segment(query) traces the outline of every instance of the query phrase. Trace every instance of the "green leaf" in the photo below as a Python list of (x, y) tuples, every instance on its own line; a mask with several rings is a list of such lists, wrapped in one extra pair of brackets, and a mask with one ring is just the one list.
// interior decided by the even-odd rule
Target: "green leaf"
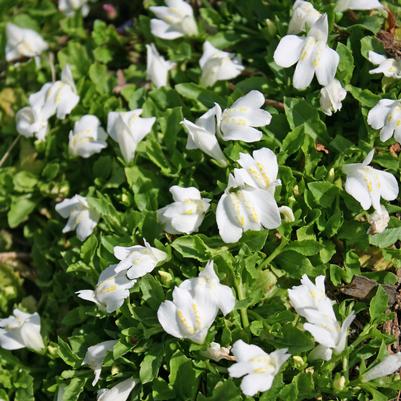
[(278, 337), (273, 340), (273, 344), (279, 348), (287, 348), (291, 354), (298, 354), (304, 352), (310, 351), (314, 346), (314, 341), (310, 334), (306, 333), (306, 332), (295, 327), (291, 324), (284, 324), (281, 329), (281, 337)]
[(183, 257), (195, 259), (201, 262), (207, 262), (211, 257), (211, 251), (204, 241), (201, 235), (186, 235), (176, 239), (171, 245), (176, 251), (180, 253)]
[(305, 240), (303, 241), (294, 241), (285, 247), (285, 251), (294, 251), (302, 255), (306, 256), (310, 256), (318, 254), (323, 248), (323, 246), (317, 242), (313, 240)]
[(175, 89), (179, 94), (185, 98), (198, 101), (206, 107), (209, 108), (213, 107), (216, 102), (222, 107), (225, 107), (226, 102), (224, 98), (223, 98), (211, 91), (203, 88), (196, 84), (192, 83), (184, 83), (175, 85)]
[(249, 231), (245, 232), (240, 241), (242, 244), (246, 244), (249, 248), (252, 251), (256, 252), (262, 249), (264, 246), (266, 242), (268, 235), (269, 234), (267, 230), (261, 230), (259, 231)]
[(206, 397), (201, 394), (197, 397), (197, 401), (223, 401), (221, 400), (230, 401), (241, 401), (242, 399), (241, 393), (238, 387), (230, 380), (227, 380), (223, 382), (218, 382), (213, 390), (213, 394), (209, 397)]
[(154, 401), (174, 400), (176, 399), (176, 395), (173, 389), (166, 381), (159, 377), (156, 377), (152, 383), (152, 393)]
[(27, 220), (30, 214), (32, 213), (36, 206), (36, 202), (28, 195), (16, 198), (12, 198), (11, 206), (9, 211), (7, 215), (8, 221), (8, 225), (12, 228), (16, 227), (23, 222)]
[(331, 183), (326, 181), (321, 181), (317, 182), (312, 182), (307, 185), (318, 205), (326, 208), (331, 206), (335, 198), (338, 193), (338, 187)]
[(81, 366), (82, 360), (74, 353), (69, 345), (69, 344), (64, 341), (59, 337), (58, 338), (58, 348), (57, 352), (60, 357), (61, 358), (62, 358), (65, 363), (74, 368), (79, 368), (77, 367)]
[(383, 288), (383, 287), (379, 285), (376, 292), (375, 296), (372, 298), (370, 303), (369, 310), (370, 316), (372, 320), (382, 319), (385, 314), (386, 311), (388, 306), (388, 296), (386, 292)]
[(291, 383), (286, 385), (285, 385), (279, 395), (279, 399), (285, 401), (295, 401), (299, 400), (298, 395), (299, 394), (298, 389), (296, 383)]
[(18, 172), (13, 178), (13, 181), (15, 188), (18, 192), (28, 192), (32, 191), (35, 186), (37, 185), (38, 181), (37, 177), (33, 174), (29, 172), (25, 171), (20, 171), (22, 172)]
[(372, 92), (368, 89), (363, 89), (350, 85), (346, 85), (345, 88), (357, 101), (361, 103), (361, 105), (369, 108), (373, 108), (379, 101), (381, 98), (377, 95)]
[(89, 76), (92, 81), (95, 85), (96, 91), (101, 94), (105, 94), (109, 93), (111, 88), (110, 75), (107, 68), (104, 64), (96, 63), (90, 66), (89, 71)]
[(149, 304), (152, 308), (156, 310), (164, 299), (164, 292), (159, 281), (157, 281), (152, 275), (148, 274), (141, 279), (139, 284), (143, 295), (142, 299)]
[(171, 357), (169, 367), (170, 365), (170, 369), (169, 382), (173, 387), (176, 393), (177, 397), (177, 401), (183, 401), (192, 400), (197, 392), (197, 387), (198, 389), (196, 374), (191, 360), (189, 359), (179, 351)]
[(63, 67), (67, 64), (71, 65), (74, 73), (80, 76), (86, 76), (91, 62), (88, 53), (87, 49), (81, 44), (76, 41), (69, 41), (65, 48), (58, 52), (58, 58), (60, 62), (62, 67)]
[(392, 228), (387, 228), (384, 232), (369, 236), (369, 243), (372, 245), (382, 248), (386, 248), (392, 245), (398, 241), (401, 240), (401, 227), (396, 227)]
[(85, 385), (88, 379), (87, 378), (79, 377), (76, 377), (72, 378), (69, 384), (65, 386), (62, 400), (60, 401), (75, 401), (79, 399), (80, 394), (84, 391)]
[(340, 83), (346, 84), (350, 82), (353, 74), (354, 68), (354, 59), (352, 51), (349, 47), (341, 43), (338, 43), (336, 50), (340, 57), (340, 62), (337, 71), (337, 78), (342, 82)]
[(159, 370), (163, 359), (163, 344), (156, 344), (150, 348), (142, 361), (140, 365), (139, 376), (142, 384), (148, 383), (153, 381), (158, 375)]
[[(305, 127), (306, 126), (302, 125), (295, 128), (287, 134), (282, 143), (282, 149), (283, 153), (287, 156), (291, 155), (298, 151), (304, 143), (305, 137)], [(284, 162), (283, 158), (280, 153), (280, 161)]]

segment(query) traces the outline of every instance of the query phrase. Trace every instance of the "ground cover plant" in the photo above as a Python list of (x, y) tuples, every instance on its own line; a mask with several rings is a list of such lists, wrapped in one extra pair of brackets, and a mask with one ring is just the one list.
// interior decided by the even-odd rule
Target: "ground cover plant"
[(398, 296), (401, 230), (399, 193), (401, 122), (400, 83), (401, 73), (401, 2), (370, 0), (286, 0), (168, 1), (0, 0), (0, 401), (58, 400), (153, 401), (397, 400), (401, 391)]

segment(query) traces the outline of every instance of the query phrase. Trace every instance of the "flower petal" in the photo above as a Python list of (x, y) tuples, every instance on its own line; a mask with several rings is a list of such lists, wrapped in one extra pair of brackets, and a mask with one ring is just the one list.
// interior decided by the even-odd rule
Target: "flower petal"
[(286, 68), (290, 67), (296, 63), (299, 59), (304, 45), (304, 39), (294, 35), (285, 35), (280, 41), (274, 53), (274, 59), (275, 63), (281, 67)]
[(326, 46), (321, 53), (318, 66), (316, 68), (316, 76), (319, 83), (323, 86), (329, 85), (333, 80), (335, 76), (340, 59), (338, 53), (334, 50)]
[(216, 211), (216, 219), (220, 235), (224, 242), (228, 243), (232, 243), (236, 242), (241, 238), (243, 229), (237, 225), (233, 220), (232, 215), (229, 210), (230, 204), (226, 194), (223, 194), (218, 203)]
[(369, 193), (365, 185), (362, 184), (357, 178), (348, 176), (345, 183), (345, 190), (355, 199), (359, 202), (364, 210), (368, 210), (371, 207), (372, 203)]

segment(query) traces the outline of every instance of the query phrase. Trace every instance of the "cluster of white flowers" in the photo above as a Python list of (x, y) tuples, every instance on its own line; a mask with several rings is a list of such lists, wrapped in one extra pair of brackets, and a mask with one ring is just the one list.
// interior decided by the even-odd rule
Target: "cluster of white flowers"
[(90, 8), (88, 4), (89, 0), (58, 0), (58, 7), (61, 12), (68, 16), (73, 16), (79, 9), (83, 17), (88, 16), (90, 9)]
[(305, 274), (301, 281), (301, 285), (288, 290), (288, 294), (291, 304), (299, 315), (305, 318), (308, 322), (304, 324), (304, 329), (312, 334), (315, 340), (319, 345), (312, 351), (311, 357), (317, 359), (330, 360), (333, 352), (338, 354), (342, 352), (346, 345), (347, 331), (355, 317), (355, 313), (351, 313), (345, 320), (341, 326), (338, 322), (333, 309), (333, 303), (326, 295), (324, 282), (325, 276), (318, 276), (314, 285)]
[(373, 232), (378, 233), (384, 231), (389, 221), (388, 212), (380, 203), (381, 198), (390, 201), (397, 198), (399, 191), (398, 183), (394, 176), (387, 172), (379, 170), (369, 166), (374, 156), (374, 150), (371, 150), (362, 163), (347, 164), (343, 166), (343, 171), (347, 176), (345, 184), (345, 190), (354, 198), (359, 202), (364, 210), (368, 210), (372, 207), (376, 210), (370, 218)]
[(16, 121), (17, 131), (22, 135), (26, 137), (35, 137), (40, 140), (44, 140), (48, 130), (48, 119), (55, 115), (59, 119), (64, 119), (75, 107), (79, 103), (79, 98), (71, 72), (70, 66), (66, 65), (63, 70), (61, 76), (61, 80), (50, 83), (46, 83), (39, 92), (32, 94), (29, 98), (29, 106), (25, 107), (18, 112), (16, 116)]
[[(185, 0), (166, 0), (166, 6), (154, 6), (149, 8), (158, 18), (151, 20), (151, 32), (155, 36), (165, 40), (173, 40), (185, 36), (198, 36), (198, 31), (197, 24), (195, 20), (192, 7)], [(217, 81), (232, 79), (240, 75), (244, 68), (239, 58), (232, 54), (218, 49), (206, 40), (203, 45), (203, 54), (199, 61), (202, 72), (200, 83), (205, 86), (213, 86)], [(147, 76), (158, 88), (167, 84), (169, 70), (175, 67), (174, 63), (167, 61), (160, 55), (155, 46), (152, 44), (147, 46)]]
[[(247, 230), (273, 229), (280, 226), (282, 214), (285, 221), (294, 221), (294, 215), (288, 206), (279, 207), (275, 199), (275, 189), (279, 185), (277, 156), (269, 149), (264, 147), (249, 153), (240, 153), (237, 168), (229, 175), (228, 184), (217, 205), (216, 220), (220, 236), (225, 243), (236, 243)], [(335, 77), (339, 63), (339, 54), (328, 46), (329, 28), (327, 15), (319, 12), (308, 1), (296, 0), (286, 36), (281, 39), (274, 53), (274, 61), (279, 67), (288, 68), (296, 64), (293, 80), (293, 87), (300, 90), (308, 88), (315, 75), (320, 86), (320, 107), (329, 116), (341, 109), (346, 91)], [(162, 302), (157, 312), (159, 322), (167, 334), (203, 345), (219, 311), (225, 316), (234, 310), (236, 301), (233, 289), (221, 283), (211, 259), (198, 276), (184, 281), (173, 289), (172, 300)], [(266, 99), (260, 91), (252, 90), (224, 109), (217, 103), (193, 122), (184, 119), (181, 123), (188, 135), (186, 149), (200, 149), (220, 166), (225, 167), (228, 161), (220, 145), (221, 141), (259, 142), (263, 136), (261, 129), (270, 124), (273, 115), (262, 109)], [(116, 142), (126, 163), (133, 162), (138, 144), (152, 131), (156, 117), (142, 117), (142, 108), (129, 111), (113, 111), (108, 114), (106, 132), (97, 116), (82, 115), (69, 133), (69, 153), (75, 157), (88, 158), (106, 148), (108, 135)], [(78, 297), (94, 303), (104, 313), (113, 313), (122, 306), (136, 282), (168, 259), (168, 255), (143, 239), (144, 245), (114, 246), (114, 256), (118, 261), (101, 272), (94, 290), (77, 290)], [(352, 312), (341, 325), (336, 318), (332, 302), (325, 293), (324, 276), (317, 276), (315, 284), (304, 274), (300, 284), (288, 291), (290, 303), (299, 315), (306, 319), (304, 329), (310, 333), (318, 344), (309, 356), (327, 361), (346, 348), (348, 330), (356, 315)], [(277, 374), (290, 356), (286, 349), (279, 349), (268, 354), (258, 346), (239, 340), (228, 348), (212, 342), (204, 355), (216, 361), (224, 359), (236, 362), (227, 370), (232, 378), (242, 377), (241, 388), (247, 397), (270, 389)], [(80, 100), (70, 68), (67, 64), (61, 73), (61, 80), (45, 84), (40, 91), (29, 96), (29, 105), (16, 114), (17, 131), (24, 136), (44, 140), (48, 131), (50, 117), (64, 119), (77, 105)], [(367, 210), (373, 207), (375, 211), (369, 218), (373, 232), (383, 232), (389, 221), (389, 214), (379, 200), (395, 200), (399, 191), (397, 180), (392, 175), (369, 166), (374, 154), (373, 149), (361, 163), (343, 165), (343, 171), (346, 175), (345, 190)], [(170, 189), (174, 202), (157, 210), (158, 219), (168, 234), (190, 234), (198, 231), (210, 206), (211, 199), (203, 198), (198, 188), (174, 185)], [(198, 29), (192, 7), (183, 0), (166, 0), (166, 6), (149, 7), (157, 18), (151, 19), (151, 31), (154, 36), (166, 40), (173, 40), (185, 36), (198, 36)], [(13, 350), (26, 347), (38, 352), (45, 350), (38, 313), (30, 314), (15, 309), (13, 315), (0, 321), (0, 347)], [(238, 56), (216, 48), (206, 40), (199, 63), (201, 70), (200, 85), (213, 86), (217, 81), (234, 79), (245, 70)], [(82, 242), (91, 235), (101, 217), (89, 198), (78, 194), (57, 204), (56, 211), (64, 218), (69, 218), (62, 233), (74, 231)], [(37, 32), (7, 23), (6, 60), (11, 61), (27, 57), (37, 57), (49, 47)], [(367, 122), (374, 129), (380, 129), (380, 140), (385, 141), (392, 137), (401, 143), (401, 101), (383, 99), (369, 112)], [(165, 59), (153, 43), (147, 45), (147, 78), (158, 88), (168, 85), (169, 72), (177, 65)], [(93, 387), (99, 381), (104, 360), (117, 344), (117, 340), (108, 340), (89, 347), (82, 363), (94, 371)], [(394, 78), (401, 78), (401, 61), (370, 51), (369, 60), (378, 67), (370, 71)], [(125, 401), (137, 383), (136, 379), (130, 377), (111, 388), (98, 391), (98, 401)], [(361, 376), (366, 382), (392, 373), (401, 366), (401, 354), (389, 356)], [(337, 0), (336, 11), (373, 9), (382, 7), (378, 0)], [(80, 11), (84, 17), (89, 13), (88, 0), (59, 0), (59, 9), (68, 16)], [(64, 386), (60, 385), (57, 399), (63, 400)], [(307, 36), (296, 36), (304, 32)]]
[(265, 98), (261, 92), (253, 90), (246, 95), (236, 100), (232, 106), (222, 111), (221, 107), (217, 104), (200, 117), (193, 123), (185, 119), (181, 122), (188, 134), (187, 149), (199, 149), (217, 161), (223, 166), (227, 165), (227, 161), (222, 151), (218, 141), (218, 137), (225, 141), (234, 140), (238, 140), (250, 143), (262, 140), (262, 132), (254, 127), (263, 127), (269, 125), (272, 117), (270, 113), (261, 109), (265, 102)]
[[(294, 88), (301, 90), (306, 89), (311, 83), (315, 74), (320, 85), (322, 85), (320, 103), (322, 111), (329, 116), (341, 109), (342, 105), (342, 101), (346, 96), (346, 91), (335, 77), (340, 58), (336, 51), (328, 47), (327, 43), (328, 39), (328, 19), (326, 14), (321, 15), (311, 4), (305, 1), (298, 1), (294, 4), (293, 11), (293, 16), (289, 26), (289, 34), (282, 38), (274, 54), (274, 61), (279, 67), (287, 68), (297, 64), (295, 70), (293, 81)], [(307, 37), (299, 37), (292, 33), (299, 33), (307, 30)]]
[(213, 261), (209, 261), (204, 270), (200, 273), (198, 277), (183, 281), (173, 292), (173, 301), (166, 301), (161, 304), (157, 313), (159, 321), (166, 332), (178, 338), (187, 338), (197, 343), (202, 344), (205, 340), (209, 329), (212, 325), (219, 311), (226, 315), (234, 309), (235, 303), (235, 298), (233, 292), (230, 287), (221, 284), (214, 270)]
[(277, 180), (278, 166), (276, 157), (270, 149), (263, 148), (253, 152), (253, 157), (248, 154), (240, 154), (240, 158), (238, 162), (243, 168), (234, 170), (234, 173), (230, 175), (228, 185), (226, 190), (219, 200), (216, 211), (216, 218), (220, 235), (224, 241), (229, 243), (236, 242), (240, 239), (245, 231), (251, 230), (258, 231), (263, 228), (270, 229), (277, 228), (281, 223), (280, 211), (274, 197), (275, 187), (281, 183)]

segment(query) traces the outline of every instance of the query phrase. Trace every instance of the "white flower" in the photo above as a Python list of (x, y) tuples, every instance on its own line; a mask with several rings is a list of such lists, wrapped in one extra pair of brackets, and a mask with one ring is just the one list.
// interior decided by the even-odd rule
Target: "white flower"
[(269, 148), (261, 148), (253, 152), (252, 156), (245, 153), (240, 153), (240, 157), (237, 162), (243, 168), (234, 170), (234, 174), (237, 181), (241, 182), (251, 187), (260, 189), (269, 190), (273, 193), (276, 186), (280, 184), (280, 180), (277, 179), (278, 169), (277, 157)]
[(196, 298), (187, 290), (176, 286), (173, 291), (173, 301), (166, 301), (162, 302), (157, 312), (158, 320), (165, 331), (169, 334), (177, 338), (186, 338), (191, 340), (196, 343), (202, 344), (205, 340), (209, 329), (213, 323), (216, 317), (218, 311), (214, 302), (208, 297)]
[(110, 389), (103, 389), (98, 392), (98, 396), (97, 401), (124, 401), (128, 400), (129, 395), (136, 385), (138, 380), (132, 378), (128, 378), (114, 386)]
[(281, 367), (290, 356), (287, 352), (287, 349), (279, 349), (269, 354), (265, 352), (259, 347), (255, 345), (250, 345), (241, 340), (237, 340), (232, 347), (232, 354), (236, 357), (237, 362), (228, 368), (230, 377), (238, 378), (243, 377), (241, 384), (241, 389), (244, 394), (248, 396), (252, 396), (259, 392), (263, 392), (269, 390), (273, 383), (274, 378), (278, 373)]
[(231, 312), (234, 308), (236, 300), (232, 289), (228, 286), (221, 284), (214, 270), (212, 259), (207, 264), (204, 270), (200, 273), (198, 277), (188, 279), (182, 282), (179, 287), (189, 291), (194, 298), (199, 299), (204, 299), (202, 298), (210, 299), (221, 312), (225, 315)]
[(182, 0), (166, 0), (165, 2), (167, 6), (154, 6), (149, 9), (155, 14), (158, 19), (151, 19), (151, 31), (154, 36), (162, 38), (162, 39), (171, 40), (185, 36), (196, 36), (198, 33), (196, 22), (193, 15), (193, 9), (188, 3)]
[(14, 350), (21, 349), (26, 347), (35, 351), (40, 352), (44, 350), (45, 346), (40, 332), (41, 328), (40, 317), (38, 313), (31, 314), (23, 312), (18, 309), (14, 309), (13, 313), (14, 314), (4, 319), (0, 319), (0, 347), (7, 350)]
[(35, 136), (38, 140), (42, 141), (45, 137), (47, 133), (48, 129), (48, 122), (47, 118), (43, 114), (40, 108), (28, 106), (23, 108), (17, 112), (16, 117), (16, 128), (19, 134), (28, 138)]
[(231, 361), (235, 361), (236, 359), (234, 356), (230, 355), (230, 351), (231, 347), (222, 347), (219, 343), (215, 342), (212, 342), (207, 349), (207, 350), (202, 352), (202, 355), (207, 358), (211, 359), (217, 362), (218, 362), (223, 359)]
[(186, 146), (186, 149), (199, 149), (217, 161), (224, 167), (227, 163), (226, 159), (221, 149), (216, 136), (216, 120), (220, 120), (221, 108), (216, 103), (216, 105), (205, 113), (193, 123), (185, 119), (181, 122), (188, 134), (188, 138)]
[(234, 54), (222, 51), (216, 48), (209, 42), (205, 41), (203, 45), (203, 54), (199, 61), (202, 72), (200, 83), (205, 86), (213, 86), (217, 81), (224, 80), (229, 80), (235, 78), (240, 75), (244, 68), (239, 59)]
[(264, 190), (259, 188), (245, 187), (232, 175), (230, 175), (227, 189), (218, 202), (216, 213), (216, 219), (220, 235), (224, 242), (229, 243), (237, 242), (245, 231), (251, 230), (258, 231), (264, 228), (270, 229), (277, 228), (281, 223), (280, 213), (272, 192), (268, 190)]
[(366, 372), (362, 376), (362, 381), (366, 382), (389, 375), (393, 374), (401, 368), (401, 352), (386, 356), (383, 361), (373, 367)]
[(120, 308), (123, 304), (125, 299), (129, 297), (130, 293), (129, 289), (132, 288), (136, 281), (128, 279), (125, 271), (120, 272), (116, 272), (117, 265), (112, 265), (108, 267), (100, 274), (95, 290), (81, 290), (76, 292), (80, 298), (96, 303), (101, 310), (105, 310), (107, 313), (111, 313)]
[(12, 61), (17, 60), (23, 57), (34, 57), (40, 55), (44, 51), (48, 49), (48, 45), (36, 31), (29, 29), (21, 28), (9, 22), (6, 26), (6, 32), (7, 40), (5, 52), (7, 61)]
[(36, 105), (41, 108), (44, 115), (48, 118), (56, 114), (58, 119), (64, 119), (75, 107), (78, 103), (80, 98), (78, 95), (69, 65), (67, 64), (64, 68), (61, 75), (61, 80), (51, 83), (46, 83), (39, 92), (32, 94), (29, 98), (29, 103), (32, 105)]
[(369, 10), (383, 7), (378, 0), (337, 0), (337, 5), (336, 3), (335, 11), (340, 12), (350, 9), (353, 10)]
[(279, 209), (280, 214), (283, 218), (284, 221), (289, 222), (293, 222), (295, 221), (295, 217), (291, 208), (287, 206), (280, 206)]
[(339, 56), (336, 51), (328, 47), (327, 43), (328, 35), (328, 22), (327, 15), (323, 14), (312, 26), (306, 37), (300, 37), (293, 35), (288, 35), (282, 38), (274, 54), (274, 60), (276, 64), (284, 68), (288, 68), (297, 63), (293, 79), (293, 87), (300, 90), (307, 88), (312, 81), (315, 74), (320, 85), (325, 86), (332, 82), (335, 76), (339, 61)]
[(338, 111), (342, 109), (342, 101), (345, 99), (347, 92), (342, 86), (340, 82), (336, 79), (335, 79), (326, 86), (321, 89), (320, 94), (320, 106), (322, 110), (326, 115), (330, 116)]
[(160, 55), (156, 48), (154, 44), (149, 44), (151, 45), (146, 45), (147, 51), (147, 78), (152, 81), (155, 86), (159, 88), (168, 85), (168, 71), (176, 66), (175, 63), (165, 60), (165, 58)]
[(92, 383), (94, 387), (100, 378), (103, 362), (108, 352), (112, 350), (114, 346), (117, 342), (116, 340), (108, 340), (110, 341), (105, 341), (97, 344), (88, 348), (83, 361), (81, 365), (86, 365), (95, 372), (95, 377)]
[(155, 117), (145, 118), (141, 118), (142, 109), (137, 109), (127, 112), (110, 112), (108, 115), (108, 121), (107, 130), (112, 139), (118, 143), (123, 157), (126, 162), (129, 162), (133, 160), (138, 143), (146, 137), (150, 133), (154, 123), (155, 123), (156, 119)]
[(314, 8), (312, 4), (307, 1), (300, 0), (296, 0), (293, 6), (293, 12), (292, 17), (289, 24), (288, 30), (288, 34), (297, 34), (309, 30), (314, 23), (320, 18), (321, 14)]
[(317, 358), (327, 360), (331, 359), (333, 351), (338, 354), (344, 350), (346, 343), (348, 329), (355, 317), (355, 313), (351, 313), (340, 326), (335, 315), (331, 300), (325, 295), (324, 276), (318, 276), (314, 285), (306, 275), (302, 275), (301, 285), (288, 290), (290, 302), (298, 314), (305, 318), (308, 322), (304, 324), (304, 329), (311, 333), (315, 340), (319, 345), (311, 352), (311, 358)]
[(315, 284), (304, 274), (302, 277), (300, 286), (296, 286), (288, 290), (289, 299), (291, 304), (298, 314), (305, 317), (304, 312), (305, 310), (314, 309), (325, 309), (328, 315), (335, 319), (334, 311), (332, 308), (332, 301), (326, 296), (325, 289), (325, 276), (320, 276), (316, 277)]
[(391, 58), (389, 58), (373, 51), (369, 51), (368, 57), (370, 62), (378, 66), (378, 67), (369, 71), (370, 74), (383, 73), (385, 77), (396, 78), (398, 79), (401, 78), (401, 61)]
[(64, 200), (56, 205), (55, 210), (64, 218), (68, 218), (67, 223), (62, 232), (65, 233), (75, 230), (78, 238), (83, 241), (90, 235), (91, 235), (100, 217), (96, 210), (90, 208), (86, 198), (79, 195), (74, 195), (73, 197)]
[(87, 158), (97, 153), (101, 152), (101, 150), (107, 147), (107, 134), (100, 124), (101, 124), (98, 118), (92, 115), (85, 115), (76, 122), (75, 121), (74, 130), (69, 132), (69, 150), (72, 155)]
[(241, 140), (245, 142), (255, 142), (262, 139), (262, 132), (252, 127), (263, 127), (269, 124), (272, 117), (269, 112), (260, 109), (265, 103), (265, 99), (262, 93), (256, 90), (252, 90), (246, 95), (236, 100), (232, 106), (224, 110), (221, 117), (220, 126), (221, 133), (224, 140)]
[(381, 210), (380, 198), (390, 201), (397, 198), (399, 190), (396, 178), (388, 172), (382, 171), (369, 166), (374, 154), (374, 149), (368, 153), (368, 154), (363, 162), (361, 163), (348, 164), (343, 166), (343, 171), (347, 176), (345, 186), (345, 190), (354, 198), (359, 202), (364, 210), (368, 210), (372, 206), (377, 210)]
[(380, 138), (383, 142), (388, 140), (394, 135), (395, 140), (401, 143), (401, 102), (397, 100), (381, 99), (369, 112), (367, 121), (370, 126), (375, 129), (381, 129), (380, 134)]
[(158, 210), (158, 219), (164, 226), (166, 232), (173, 234), (179, 234), (183, 233), (188, 234), (198, 231), (199, 227), (202, 223), (206, 213), (210, 206), (210, 199), (202, 198), (198, 189), (193, 187), (186, 188), (177, 186), (175, 185), (170, 188), (170, 192), (173, 196), (174, 202)]
[(84, 17), (88, 15), (90, 10), (89, 6), (88, 5), (88, 0), (58, 0), (58, 7), (61, 12), (68, 16), (73, 16), (77, 10), (81, 9), (81, 13)]
[(128, 270), (126, 273), (129, 279), (137, 279), (152, 271), (157, 265), (167, 259), (167, 254), (153, 247), (144, 239), (145, 246), (137, 245), (126, 247), (118, 246), (114, 247), (114, 256), (120, 261), (116, 267), (115, 272), (120, 272)]

